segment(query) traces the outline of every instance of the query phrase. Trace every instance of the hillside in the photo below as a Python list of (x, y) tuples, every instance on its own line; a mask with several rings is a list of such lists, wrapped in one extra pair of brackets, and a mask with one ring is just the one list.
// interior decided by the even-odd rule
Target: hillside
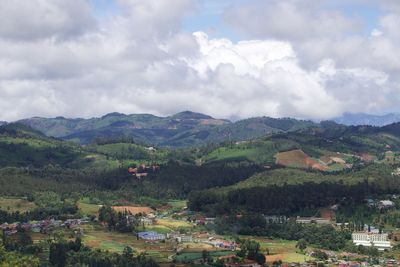
[(13, 123), (1, 126), (0, 127), (0, 167), (22, 167), (45, 168), (50, 165), (65, 169), (74, 169), (78, 170), (89, 169), (95, 169), (102, 170), (111, 168), (112, 169), (116, 168), (119, 164), (116, 158), (108, 159), (107, 153), (101, 150), (101, 145), (94, 146), (90, 149), (86, 149), (76, 144), (52, 137), (48, 137), (42, 133), (25, 125), (17, 123)]
[(40, 132), (32, 129), (24, 125), (18, 124), (8, 124), (6, 125), (0, 126), (0, 152), (1, 156), (0, 161), (0, 166), (28, 166), (41, 167), (50, 164), (54, 164), (67, 166), (79, 159), (79, 149), (75, 146), (46, 136)]
[(238, 212), (247, 212), (251, 211), (271, 215), (282, 214), (289, 215), (302, 214), (315, 215), (319, 208), (334, 204), (344, 200), (348, 203), (361, 203), (370, 194), (377, 192), (393, 192), (400, 189), (400, 181), (392, 176), (393, 166), (382, 164), (370, 164), (362, 169), (334, 174), (328, 174), (291, 169), (278, 169), (265, 171), (254, 175), (233, 185), (192, 192), (189, 197), (189, 205), (193, 210), (205, 212), (210, 215)]
[(231, 122), (227, 120), (215, 119), (210, 116), (189, 111), (185, 111), (168, 117), (159, 117), (148, 114), (136, 114), (128, 115), (117, 113), (111, 113), (99, 118), (83, 119), (68, 119), (63, 117), (51, 118), (40, 118), (36, 117), (19, 121), (19, 123), (29, 126), (44, 133), (48, 136), (52, 136), (82, 144), (88, 144), (97, 139), (126, 139), (133, 140), (138, 143), (143, 143), (160, 146), (178, 147), (193, 146), (199, 146), (211, 143), (219, 143), (228, 140), (248, 140), (273, 133), (294, 131), (316, 125), (312, 122), (285, 118), (283, 119), (277, 119), (264, 117), (248, 119), (236, 122)]
[(388, 151), (400, 151), (400, 124), (394, 124), (383, 127), (361, 126), (354, 126), (348, 127), (329, 122), (322, 122), (319, 127), (314, 127), (293, 132), (273, 134), (257, 140), (242, 142), (233, 142), (210, 148), (204, 152), (201, 158), (201, 162), (240, 161), (246, 161), (258, 164), (262, 164), (270, 166), (279, 165), (287, 167), (307, 169), (314, 169), (324, 171), (336, 171), (350, 168), (355, 164), (377, 160), (384, 160)]

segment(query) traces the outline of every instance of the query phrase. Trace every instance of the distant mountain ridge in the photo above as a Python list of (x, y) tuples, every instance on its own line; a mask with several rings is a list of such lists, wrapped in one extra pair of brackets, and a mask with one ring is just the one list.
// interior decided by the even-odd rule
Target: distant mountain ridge
[(393, 123), (400, 122), (400, 114), (391, 113), (382, 115), (376, 115), (361, 113), (344, 113), (343, 116), (336, 118), (333, 119), (335, 122), (349, 126), (352, 125), (364, 125), (379, 126), (379, 127), (388, 125)]
[(42, 132), (48, 136), (56, 137), (76, 142), (82, 144), (87, 144), (96, 139), (111, 139), (128, 138), (136, 141), (154, 145), (178, 147), (187, 146), (198, 146), (210, 143), (217, 143), (229, 140), (247, 140), (260, 137), (272, 133), (294, 131), (317, 125), (310, 121), (306, 121), (287, 118), (278, 119), (266, 117), (260, 117), (247, 119), (235, 122), (223, 119), (216, 119), (208, 115), (188, 111), (184, 111), (168, 117), (161, 117), (149, 114), (135, 114), (127, 115), (119, 113), (110, 113), (98, 118), (83, 119), (79, 118), (75, 119), (70, 119), (62, 117), (50, 118), (45, 118), (35, 117), (18, 121), (20, 123)]

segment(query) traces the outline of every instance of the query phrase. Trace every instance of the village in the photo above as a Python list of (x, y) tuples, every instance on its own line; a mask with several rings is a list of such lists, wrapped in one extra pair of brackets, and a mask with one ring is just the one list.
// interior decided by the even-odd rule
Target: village
[[(189, 210), (182, 204), (178, 209), (164, 210), (142, 209), (134, 206), (128, 213), (129, 207), (113, 207), (120, 212), (126, 209), (125, 218), (127, 224), (136, 224), (135, 231), (131, 233), (108, 232), (107, 223), (100, 221), (96, 213), (86, 214), (78, 218), (71, 218), (63, 220), (53, 219), (25, 222), (3, 223), (0, 228), (5, 236), (11, 237), (22, 230), (42, 238), (58, 231), (66, 231), (75, 237), (79, 236), (89, 245), (101, 248), (106, 244), (113, 244), (109, 248), (113, 251), (118, 251), (124, 246), (132, 246), (137, 252), (144, 251), (150, 255), (158, 257), (160, 262), (184, 263), (197, 264), (204, 262), (204, 252), (215, 261), (221, 262), (226, 266), (260, 266), (255, 260), (237, 258), (237, 254), (241, 249), (241, 244), (232, 236), (217, 235), (213, 230), (218, 218), (208, 217)], [(369, 261), (367, 257), (354, 253), (316, 249), (312, 247), (299, 250), (294, 242), (274, 240), (258, 237), (253, 239), (260, 243), (267, 263), (274, 266), (316, 266), (321, 262), (329, 266), (382, 266), (398, 266), (398, 261), (380, 256), (375, 258), (380, 262), (374, 264)], [(320, 217), (290, 217), (278, 215), (264, 215), (265, 224), (284, 224), (290, 222), (294, 222), (298, 224), (331, 225), (338, 229), (343, 229), (349, 226), (347, 222), (336, 222), (335, 211), (339, 208), (337, 204), (322, 210)], [(356, 246), (371, 247), (377, 248), (381, 252), (389, 252), (395, 243), (391, 234), (371, 225), (364, 224), (362, 231), (353, 231), (352, 236), (352, 241)], [(366, 199), (364, 205), (382, 210), (389, 210), (394, 208), (394, 202), (388, 199), (380, 200)], [(318, 253), (323, 253), (324, 259), (319, 258)], [(289, 247), (293, 247), (291, 251), (285, 251)], [(118, 243), (124, 238), (124, 242)]]

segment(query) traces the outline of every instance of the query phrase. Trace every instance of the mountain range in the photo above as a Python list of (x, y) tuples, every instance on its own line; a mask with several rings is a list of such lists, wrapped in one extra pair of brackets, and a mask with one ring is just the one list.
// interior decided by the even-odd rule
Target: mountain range
[[(128, 115), (114, 112), (98, 117), (88, 119), (59, 117), (51, 118), (36, 117), (20, 120), (16, 122), (30, 127), (47, 135), (80, 144), (86, 145), (96, 140), (131, 140), (137, 143), (160, 146), (173, 147), (199, 146), (211, 143), (218, 143), (229, 140), (234, 141), (243, 141), (261, 137), (269, 134), (291, 132), (320, 125), (320, 123), (304, 120), (299, 120), (288, 118), (255, 117), (233, 122), (225, 119), (217, 119), (210, 116), (189, 111), (184, 111), (171, 116), (163, 117), (147, 114), (132, 114)], [(360, 125), (383, 126), (400, 121), (400, 114), (375, 115), (360, 113), (346, 113), (342, 116), (335, 118), (329, 122), (352, 126)], [(0, 126), (7, 123), (0, 121)], [(327, 125), (328, 121), (321, 124)]]
[(36, 117), (17, 121), (20, 123), (42, 132), (48, 136), (56, 137), (66, 140), (73, 141), (80, 144), (88, 144), (97, 139), (129, 139), (139, 143), (143, 143), (160, 146), (182, 147), (183, 146), (198, 146), (210, 143), (219, 143), (228, 140), (248, 140), (273, 133), (294, 131), (315, 125), (313, 122), (287, 118), (277, 119), (266, 117), (260, 117), (247, 119), (234, 122), (222, 119), (215, 119), (210, 116), (189, 111), (185, 111), (168, 117), (160, 117), (148, 114), (135, 114), (127, 115), (119, 113), (111, 113), (99, 118), (81, 119), (70, 119), (62, 117), (50, 118), (44, 118)]

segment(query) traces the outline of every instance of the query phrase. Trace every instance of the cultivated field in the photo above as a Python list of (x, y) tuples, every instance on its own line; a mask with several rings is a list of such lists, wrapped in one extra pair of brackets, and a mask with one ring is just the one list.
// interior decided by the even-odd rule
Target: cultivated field
[(325, 171), (329, 169), (327, 166), (320, 163), (318, 161), (313, 159), (306, 154), (301, 150), (291, 150), (293, 151), (281, 152), (276, 154), (275, 156), (276, 160), (276, 164), (281, 165), (286, 167), (290, 167), (308, 169), (314, 169), (318, 170)]
[(176, 230), (180, 228), (192, 228), (193, 226), (191, 223), (184, 221), (168, 219), (158, 219), (156, 225), (159, 225), (167, 227), (171, 229)]

